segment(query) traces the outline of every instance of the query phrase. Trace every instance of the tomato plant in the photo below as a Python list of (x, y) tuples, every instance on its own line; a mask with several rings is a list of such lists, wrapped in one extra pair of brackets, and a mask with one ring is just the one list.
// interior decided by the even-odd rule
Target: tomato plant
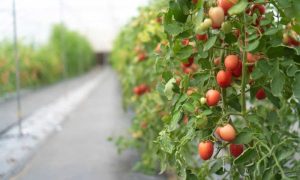
[[(230, 179), (297, 179), (300, 174), (299, 149), (300, 81), (300, 36), (300, 8), (298, 0), (254, 0), (250, 1), (244, 0), (200, 0), (196, 1), (186, 0), (171, 0), (167, 3), (158, 1), (141, 11), (141, 15), (135, 19), (131, 23), (121, 34), (115, 45), (112, 55), (112, 63), (119, 70), (124, 92), (124, 102), (134, 109), (135, 115), (132, 128), (136, 139), (132, 141), (119, 140), (119, 145), (131, 145), (139, 148), (142, 152), (141, 164), (145, 167), (154, 171), (158, 168), (163, 172), (175, 168), (177, 175), (184, 179), (213, 179), (217, 178)], [(139, 97), (132, 93), (132, 88), (143, 82), (152, 90)], [(131, 50), (140, 47), (148, 56), (147, 61), (135, 63), (136, 54)], [(140, 123), (146, 120), (148, 124), (146, 128), (140, 129)], [(153, 21), (159, 16), (161, 21)], [(188, 60), (193, 57), (193, 61)]]

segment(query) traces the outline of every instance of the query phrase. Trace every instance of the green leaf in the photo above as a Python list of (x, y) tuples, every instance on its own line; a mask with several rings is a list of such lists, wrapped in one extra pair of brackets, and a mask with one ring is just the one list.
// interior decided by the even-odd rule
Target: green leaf
[(208, 50), (212, 47), (213, 47), (213, 46), (215, 43), (217, 39), (217, 36), (212, 36), (214, 37), (209, 38), (209, 40), (205, 43), (203, 51), (207, 51)]
[(173, 152), (174, 148), (174, 144), (173, 144), (171, 139), (169, 133), (168, 133), (164, 130), (160, 132), (159, 135), (159, 140), (161, 147), (162, 150), (170, 154)]
[(178, 3), (171, 1), (169, 5), (171, 13), (173, 14), (176, 21), (184, 23), (186, 20), (188, 16), (189, 15), (185, 15), (179, 4), (180, 3)]
[(223, 167), (223, 163), (222, 159), (217, 159), (210, 168), (210, 173), (212, 173), (212, 174), (217, 172), (219, 169)]
[(188, 88), (190, 83), (190, 79), (188, 75), (185, 75), (183, 78), (182, 82), (182, 86), (186, 91), (187, 89)]
[(175, 130), (178, 126), (178, 123), (181, 118), (182, 118), (182, 114), (179, 110), (177, 111), (173, 114), (171, 122), (169, 126), (169, 130), (170, 132)]
[(265, 171), (264, 172), (262, 179), (265, 180), (270, 180), (274, 179), (274, 175), (271, 167), (270, 169), (268, 169)]
[(228, 105), (238, 111), (241, 111), (241, 105), (237, 96), (233, 95), (229, 97)]
[(279, 70), (278, 71), (277, 70), (273, 76), (273, 78), (271, 84), (271, 91), (273, 94), (273, 95), (277, 96), (281, 96), (281, 93), (283, 89), (285, 80), (284, 78), (284, 74)]
[(295, 76), (295, 82), (293, 84), (293, 92), (295, 97), (300, 100), (300, 72), (297, 72)]
[(206, 115), (207, 116), (212, 114), (213, 113), (211, 109), (207, 109), (208, 110), (204, 110), (202, 113), (202, 115)]
[(235, 43), (237, 41), (237, 37), (232, 33), (228, 33), (230, 34), (226, 34), (225, 38), (225, 42), (229, 44)]
[(241, 13), (244, 12), (248, 4), (249, 3), (245, 0), (243, 0), (241, 1), (228, 10), (228, 14), (231, 15), (236, 15)]
[(169, 80), (166, 84), (164, 90), (164, 92), (168, 100), (171, 100), (173, 96), (174, 92), (173, 93), (174, 83), (176, 83), (176, 82), (175, 78), (173, 78)]
[(176, 57), (180, 59), (186, 59), (190, 57), (192, 55), (193, 51), (193, 47), (191, 46), (187, 46), (182, 48), (177, 52), (176, 53)]
[(267, 93), (267, 98), (278, 108), (282, 107), (281, 106), (280, 103), (280, 99), (279, 98), (274, 96), (271, 92), (266, 89), (265, 88), (266, 95)]
[(175, 36), (181, 33), (182, 31), (183, 33), (183, 28), (180, 24), (176, 23), (172, 23), (170, 24), (166, 24), (164, 25), (164, 29), (167, 33), (172, 35)]
[(187, 170), (186, 173), (186, 179), (189, 180), (198, 180), (197, 176), (194, 174), (189, 170)]
[(285, 160), (287, 160), (285, 159), (291, 156), (295, 153), (294, 149), (283, 149), (282, 152), (281, 150), (277, 156), (279, 162)]
[(256, 153), (255, 149), (251, 148), (249, 148), (243, 152), (239, 157), (234, 160), (234, 164), (237, 165), (244, 164), (253, 159), (256, 157)]
[(270, 28), (272, 29), (267, 29), (264, 34), (264, 35), (268, 35), (267, 36), (276, 34), (279, 30), (278, 28)]
[(298, 70), (296, 65), (295, 64), (291, 64), (287, 69), (287, 71), (286, 72), (289, 77), (294, 77), (297, 71)]
[(253, 137), (252, 133), (248, 132), (241, 132), (241, 134), (240, 132), (234, 141), (234, 144), (247, 144), (251, 142), (253, 138)]
[(296, 54), (297, 54), (297, 50), (294, 48), (287, 47), (285, 46), (280, 46), (282, 45), (273, 47), (272, 46), (268, 48), (267, 52), (267, 56), (271, 59), (273, 58), (284, 57), (291, 57)]
[(195, 133), (195, 129), (193, 128), (189, 128), (189, 129), (185, 136), (183, 136), (180, 140), (180, 146), (182, 146), (189, 142), (194, 138), (196, 134)]
[(256, 68), (260, 70), (261, 70), (262, 73), (264, 73), (264, 75), (268, 75), (268, 73), (272, 67), (272, 66), (269, 65), (267, 61), (258, 61), (256, 65), (256, 66), (255, 70)]
[(172, 78), (172, 73), (169, 71), (164, 71), (162, 74), (163, 79), (166, 81), (167, 81)]
[(189, 13), (188, 1), (184, 0), (177, 0), (177, 2), (181, 10), (181, 11), (184, 15), (188, 15)]
[(164, 152), (160, 157), (161, 161), (160, 162), (160, 169), (161, 167), (159, 174), (162, 174), (166, 171), (167, 167), (167, 162), (166, 164), (167, 160), (167, 156)]
[(249, 51), (250, 52), (254, 50), (258, 47), (259, 43), (259, 40), (256, 40), (250, 43), (249, 44), (247, 48), (246, 47), (246, 51)]
[(186, 111), (190, 112), (194, 112), (194, 106), (190, 103), (186, 103), (183, 105), (183, 109)]

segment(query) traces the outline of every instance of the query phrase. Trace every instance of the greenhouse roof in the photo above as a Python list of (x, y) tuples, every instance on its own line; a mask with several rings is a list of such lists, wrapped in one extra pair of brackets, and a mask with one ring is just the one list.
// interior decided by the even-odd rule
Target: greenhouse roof
[[(147, 4), (148, 0), (126, 0), (122, 1), (116, 0), (42, 0), (16, 0), (17, 17), (17, 21), (19, 38), (27, 42), (42, 43), (47, 40), (52, 24), (60, 23), (62, 19), (64, 23), (70, 28), (78, 31), (87, 36), (93, 45), (96, 51), (110, 51), (114, 37), (123, 25), (132, 17), (136, 15), (140, 6)], [(0, 26), (1, 39), (10, 39), (12, 36), (12, 0), (2, 0), (0, 6), (0, 16), (1, 28)]]

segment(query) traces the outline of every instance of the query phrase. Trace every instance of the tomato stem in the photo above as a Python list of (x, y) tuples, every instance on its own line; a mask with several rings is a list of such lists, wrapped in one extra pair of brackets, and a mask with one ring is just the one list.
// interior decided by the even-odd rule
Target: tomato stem
[[(221, 88), (222, 100), (222, 107), (224, 115), (226, 111), (227, 102), (226, 101), (226, 90), (225, 88)], [(224, 64), (225, 50), (226, 49), (222, 49), (221, 52), (220, 56), (221, 58), (221, 62), (223, 66)], [(224, 48), (224, 45), (222, 45), (222, 48)]]
[(242, 110), (242, 114), (244, 118), (246, 115), (246, 97), (245, 93), (246, 84), (247, 68), (247, 60), (246, 43), (247, 38), (246, 35), (247, 31), (246, 26), (246, 16), (244, 13), (244, 24), (245, 22), (244, 29), (244, 34), (245, 38), (244, 41), (244, 45), (242, 49), (243, 50), (242, 61), (242, 76), (241, 93), (241, 98)]

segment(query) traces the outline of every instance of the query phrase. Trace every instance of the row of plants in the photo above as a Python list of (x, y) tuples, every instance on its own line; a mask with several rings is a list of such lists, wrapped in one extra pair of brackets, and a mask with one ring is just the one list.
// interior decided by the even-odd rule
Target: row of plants
[(126, 25), (116, 40), (111, 57), (111, 63), (119, 73), (123, 91), (124, 107), (135, 112), (130, 130), (132, 136), (114, 138), (119, 150), (134, 148), (140, 151), (142, 157), (134, 168), (149, 173), (174, 171), (182, 179), (296, 179), (300, 174), (299, 150), (300, 82), (300, 3), (294, 0), (169, 0), (169, 2), (157, 0), (140, 10), (140, 15)]
[[(64, 72), (69, 77), (77, 75), (86, 71), (91, 68), (94, 63), (94, 56), (92, 47), (85, 37), (78, 33), (70, 30), (66, 27), (61, 25), (54, 25), (50, 37), (47, 43), (38, 46), (26, 43), (18, 42), (20, 65), (20, 80), (22, 88), (27, 88), (34, 87), (55, 82), (63, 79)], [(15, 65), (13, 43), (7, 40), (0, 43), (0, 97), (9, 92), (15, 91), (15, 77), (16, 69)]]

